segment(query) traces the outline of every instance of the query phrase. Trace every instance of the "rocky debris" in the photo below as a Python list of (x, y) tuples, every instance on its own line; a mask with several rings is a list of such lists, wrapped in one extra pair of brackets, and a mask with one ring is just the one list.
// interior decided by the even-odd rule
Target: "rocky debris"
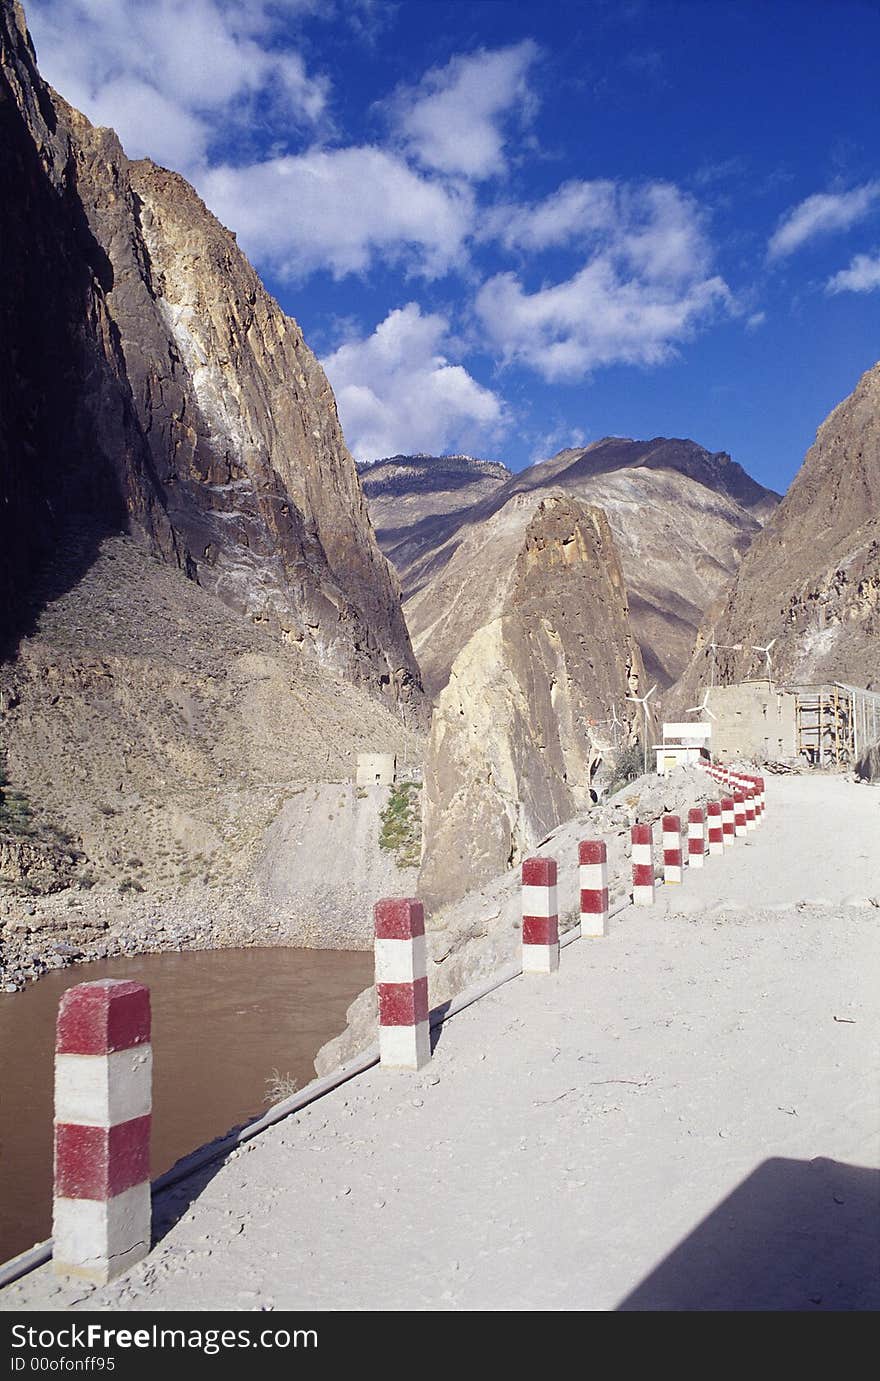
[[(607, 802), (585, 810), (548, 833), (531, 852), (558, 860), (560, 924), (563, 933), (579, 922), (578, 843), (583, 839), (602, 839), (606, 843), (611, 904), (629, 894), (631, 888), (630, 831), (633, 823), (657, 823), (666, 812), (681, 815), (684, 826), (689, 808), (717, 798), (717, 788), (705, 772), (695, 768), (682, 768), (662, 779), (652, 775), (638, 778), (614, 794)], [(519, 957), (521, 942), (521, 897), (519, 868), (508, 868), (443, 909), (426, 909), (429, 994), (432, 1007), (437, 1007)], [(357, 997), (347, 1013), (347, 1030), (320, 1051), (315, 1063), (318, 1074), (325, 1074), (364, 1049), (376, 1039), (376, 990), (370, 987)], [(662, 872), (661, 831), (654, 829), (655, 867)]]
[(721, 594), (750, 543), (777, 504), (778, 496), (757, 484), (725, 453), (710, 453), (692, 441), (660, 438), (644, 441), (607, 438), (586, 448), (570, 449), (513, 476), (492, 463), (425, 457), (398, 457), (361, 470), (379, 543), (400, 572), (406, 616), (428, 692), (435, 696), (447, 682), (452, 662), (474, 632), (505, 610), (516, 555), (530, 520), (542, 500), (558, 492), (603, 508), (611, 525), (629, 594), (632, 623), (649, 676), (666, 687), (686, 668), (705, 609)]
[(723, 646), (717, 653), (716, 679), (726, 683), (743, 679), (763, 669), (763, 657), (754, 647), (776, 639), (772, 652), (774, 676), (781, 682), (815, 684), (838, 680), (876, 690), (880, 684), (880, 362), (864, 374), (852, 394), (839, 405), (820, 426), (816, 439), (781, 505), (748, 552), (734, 580), (704, 622), (694, 656), (674, 696), (684, 706), (709, 682), (710, 664), (706, 649), (714, 627), (717, 643), (741, 645), (741, 650)]
[(556, 825), (588, 805), (591, 774), (599, 759), (589, 721), (608, 718), (611, 707), (645, 682), (640, 653), (628, 626), (626, 592), (609, 525), (603, 512), (562, 496), (542, 502), (528, 527), (513, 570), (513, 589), (503, 615), (476, 632), (458, 657), (435, 710), (425, 765), (424, 849), (419, 887), (422, 898), (433, 909), (458, 899), (466, 888), (495, 875), (506, 865), (519, 859)]
[(82, 858), (77, 852), (52, 842), (35, 838), (17, 836), (4, 832), (0, 834), (0, 886), (15, 890), (32, 890), (39, 893), (54, 892), (69, 887)]
[(182, 887), (174, 896), (159, 898), (103, 884), (85, 890), (75, 887), (46, 896), (19, 897), (0, 892), (0, 991), (17, 991), (49, 970), (121, 956), (172, 951), (281, 946), (345, 950), (368, 949), (372, 944), (361, 915), (353, 926), (351, 914), (329, 897), (319, 910), (308, 893), (270, 896), (251, 879), (245, 878), (217, 889), (195, 882)]
[(1, 634), (13, 644), (42, 600), (35, 584), (63, 529), (91, 528), (63, 581), (68, 586), (89, 564), (98, 540), (109, 533), (131, 530), (151, 552), (282, 641), (309, 649), (324, 663), (417, 717), (420, 699), (419, 675), (403, 620), (396, 578), (376, 545), (355, 467), (343, 440), (329, 383), (297, 326), (269, 296), (234, 240), (182, 178), (145, 161), (129, 162), (112, 130), (94, 127), (47, 86), (39, 75), (20, 5), (0, 0), (0, 232), (5, 250), (0, 292), (0, 601), (7, 618)]
[[(295, 906), (299, 915), (332, 916), (335, 930), (344, 929), (348, 948), (372, 947), (373, 941), (373, 905), (380, 897), (414, 895), (418, 877), (418, 851), (413, 865), (399, 867), (399, 859), (406, 859), (406, 851), (382, 847), (383, 825), (390, 804), (399, 797), (400, 789), (385, 786), (357, 787), (350, 783), (312, 784), (286, 802), (265, 834), (253, 872), (255, 885), (263, 890), (270, 902)], [(410, 794), (417, 799), (419, 793), (413, 788)], [(417, 818), (412, 827), (418, 832)]]

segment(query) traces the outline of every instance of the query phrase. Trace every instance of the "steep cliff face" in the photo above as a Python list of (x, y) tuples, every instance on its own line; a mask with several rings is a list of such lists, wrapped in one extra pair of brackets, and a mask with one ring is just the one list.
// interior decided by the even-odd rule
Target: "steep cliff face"
[(398, 583), (377, 548), (352, 459), (344, 444), (329, 383), (294, 322), (279, 310), (236, 245), (184, 180), (145, 161), (129, 162), (112, 130), (94, 128), (40, 80), (19, 6), (0, 0), (0, 120), (0, 211), (6, 267), (2, 292), (0, 455), (2, 461), (4, 566), (0, 573), (13, 636), (25, 626), (34, 578), (62, 527), (76, 521), (86, 534), (83, 569), (99, 536), (127, 526), (152, 550), (236, 610), (392, 701), (417, 704), (420, 681), (400, 609)]
[(419, 892), (431, 909), (446, 906), (517, 860), (561, 822), (589, 805), (590, 769), (597, 757), (589, 722), (608, 718), (612, 706), (631, 711), (622, 698), (645, 682), (641, 656), (629, 626), (625, 584), (609, 524), (603, 512), (560, 495), (541, 502), (528, 524), (514, 566), (512, 591), (504, 613), (476, 631), (459, 654), (435, 710), (425, 768), (424, 853)]
[[(516, 475), (470, 473), (467, 483), (455, 488), (446, 477), (444, 459), (410, 458), (409, 464), (384, 462), (364, 475), (379, 542), (400, 573), (407, 619), (427, 690), (435, 695), (446, 683), (452, 661), (467, 639), (494, 614), (499, 616), (509, 595), (516, 556), (527, 524), (542, 500), (559, 491), (604, 509), (611, 524), (629, 592), (632, 623), (649, 674), (663, 687), (673, 682), (687, 664), (702, 617), (736, 571), (743, 554), (778, 501), (778, 496), (758, 485), (726, 453), (710, 453), (692, 441), (660, 438), (642, 442), (610, 437), (585, 448), (569, 449)], [(431, 494), (432, 465), (439, 466)]]
[(767, 527), (750, 548), (737, 575), (703, 625), (698, 649), (675, 695), (682, 700), (710, 679), (709, 643), (714, 626), (716, 643), (725, 644), (716, 653), (716, 680), (725, 683), (760, 673), (766, 664), (756, 646), (777, 639), (771, 651), (775, 678), (812, 683), (836, 679), (876, 688), (880, 685), (880, 362), (863, 375), (855, 391), (826, 418), (789, 491)]

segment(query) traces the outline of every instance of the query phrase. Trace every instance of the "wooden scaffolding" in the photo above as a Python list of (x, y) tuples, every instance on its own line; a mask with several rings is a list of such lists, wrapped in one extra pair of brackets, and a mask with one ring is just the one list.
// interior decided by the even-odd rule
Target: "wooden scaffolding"
[(796, 751), (815, 766), (855, 763), (869, 745), (880, 739), (880, 694), (841, 683), (832, 683), (827, 685), (791, 687), (795, 695)]

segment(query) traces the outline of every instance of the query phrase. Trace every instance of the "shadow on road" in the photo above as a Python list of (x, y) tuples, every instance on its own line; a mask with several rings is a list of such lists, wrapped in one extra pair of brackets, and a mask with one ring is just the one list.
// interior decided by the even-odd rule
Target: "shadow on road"
[(880, 1303), (880, 1171), (821, 1158), (805, 1161), (776, 1158), (765, 1161), (617, 1306), (619, 1311), (833, 1311), (876, 1310)]

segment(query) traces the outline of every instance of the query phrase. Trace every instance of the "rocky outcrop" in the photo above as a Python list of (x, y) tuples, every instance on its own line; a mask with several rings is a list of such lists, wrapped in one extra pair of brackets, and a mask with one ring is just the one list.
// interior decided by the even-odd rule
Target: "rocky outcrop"
[(726, 683), (761, 674), (766, 664), (759, 647), (776, 640), (771, 652), (774, 679), (810, 683), (839, 680), (877, 689), (880, 685), (880, 362), (863, 376), (854, 392), (835, 409), (818, 430), (817, 437), (789, 491), (763, 533), (756, 538), (736, 576), (704, 623), (697, 650), (675, 697), (684, 704), (697, 688), (709, 683), (712, 629), (720, 646), (716, 655), (715, 680)]
[(40, 79), (20, 5), (0, 0), (0, 230), (5, 253), (0, 298), (0, 552), (0, 600), (8, 612), (7, 651), (45, 596), (35, 582), (62, 529), (78, 528), (83, 539), (76, 567), (62, 578), (69, 584), (86, 568), (103, 535), (129, 529), (151, 551), (251, 620), (396, 703), (418, 706), (419, 678), (400, 608), (398, 583), (376, 545), (357, 475), (341, 433), (330, 385), (295, 324), (270, 297), (234, 241), (183, 179), (146, 161), (129, 162), (112, 130), (94, 128)]
[(475, 632), (457, 657), (434, 713), (425, 770), (424, 854), (418, 891), (432, 911), (445, 906), (516, 861), (561, 822), (589, 805), (590, 774), (599, 757), (589, 721), (608, 719), (613, 704), (630, 720), (623, 697), (644, 683), (644, 672), (638, 646), (629, 629), (626, 590), (609, 523), (601, 511), (559, 495), (541, 502), (528, 524), (514, 567), (511, 593), (504, 613)]
[(647, 441), (608, 438), (585, 448), (569, 449), (518, 474), (503, 476), (496, 465), (483, 472), (471, 461), (458, 487), (447, 473), (447, 458), (395, 458), (363, 473), (380, 544), (400, 573), (406, 617), (427, 690), (434, 696), (446, 684), (454, 657), (476, 630), (504, 609), (511, 587), (516, 556), (532, 514), (549, 494), (561, 492), (604, 509), (611, 525), (629, 593), (632, 623), (648, 674), (664, 688), (674, 681), (686, 666), (705, 610), (724, 590), (746, 550), (777, 503), (778, 496), (758, 485), (726, 453), (710, 453), (692, 441), (660, 438)]

